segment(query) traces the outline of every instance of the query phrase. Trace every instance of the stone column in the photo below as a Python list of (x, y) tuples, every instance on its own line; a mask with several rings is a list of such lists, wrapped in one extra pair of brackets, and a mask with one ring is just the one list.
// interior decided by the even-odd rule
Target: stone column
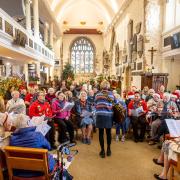
[(48, 44), (48, 27), (47, 23), (45, 23), (44, 36), (44, 41), (45, 45)]
[(39, 40), (39, 11), (38, 4), (38, 0), (33, 0), (33, 14), (34, 28), (34, 34), (35, 38), (38, 38)]
[(28, 79), (29, 76), (28, 69), (28, 64), (24, 64), (23, 74), (25, 75), (25, 80), (27, 83), (28, 85), (29, 81), (29, 77)]
[(31, 33), (31, 11), (30, 6), (31, 8), (30, 3), (30, 1), (28, 0), (26, 0), (25, 9), (26, 7), (26, 28), (29, 33)]
[(55, 79), (54, 78), (54, 66), (50, 66), (49, 69), (49, 76), (51, 76), (51, 80)]
[(51, 23), (50, 26), (50, 44), (53, 49), (53, 23)]
[(36, 73), (39, 78), (40, 78), (39, 83), (40, 85), (41, 83), (40, 70), (40, 62), (36, 62)]

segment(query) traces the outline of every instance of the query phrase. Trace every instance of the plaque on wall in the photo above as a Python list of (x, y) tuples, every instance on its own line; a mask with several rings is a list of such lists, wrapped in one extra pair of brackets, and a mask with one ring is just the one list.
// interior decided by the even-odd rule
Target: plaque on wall
[(9, 23), (6, 21), (5, 22), (5, 32), (11, 36), (13, 36), (13, 26)]
[(131, 63), (131, 70), (134, 70), (132, 71), (136, 70), (136, 62), (132, 62), (134, 63)]
[(16, 29), (15, 34), (14, 40), (13, 43), (20, 46), (25, 47), (25, 43), (26, 45), (27, 38), (26, 34), (25, 34), (21, 31), (18, 29)]
[(0, 28), (2, 31), (2, 17), (0, 17)]
[(137, 63), (137, 70), (142, 70), (142, 62), (138, 62), (140, 63)]
[(142, 35), (140, 35), (137, 42), (137, 52), (139, 56), (139, 58), (141, 58), (143, 54), (144, 48), (144, 39)]
[(164, 44), (163, 42), (164, 46), (165, 47), (171, 45), (172, 37), (173, 36), (169, 36), (165, 38), (164, 39)]
[(127, 63), (127, 55), (123, 55), (125, 56), (122, 56), (122, 61), (123, 63)]
[(129, 43), (128, 56), (129, 61), (127, 62), (132, 62), (132, 56), (133, 48), (133, 44), (131, 43)]
[(110, 67), (109, 66), (109, 54), (105, 49), (103, 52), (103, 66), (106, 68)]
[(119, 44), (117, 42), (115, 49), (115, 65), (118, 66), (119, 64)]
[(137, 36), (138, 35), (134, 34), (133, 39), (133, 51), (137, 52)]
[(132, 54), (132, 62), (138, 61), (137, 60), (137, 52), (134, 51)]
[(139, 34), (141, 31), (141, 24), (143, 23), (139, 22), (136, 26), (136, 34)]
[(29, 47), (33, 48), (33, 40), (29, 39)]
[(121, 50), (119, 50), (119, 64), (122, 64), (123, 63), (122, 59), (122, 55), (123, 51)]
[(130, 19), (128, 25), (128, 42), (131, 42), (133, 37), (133, 21), (134, 20)]

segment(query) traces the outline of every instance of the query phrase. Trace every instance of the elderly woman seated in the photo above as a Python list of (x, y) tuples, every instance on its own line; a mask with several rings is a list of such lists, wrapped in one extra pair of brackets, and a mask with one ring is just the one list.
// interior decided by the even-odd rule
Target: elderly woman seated
[[(159, 141), (159, 139), (163, 134), (167, 134), (169, 133), (167, 127), (165, 120), (166, 119), (175, 118), (180, 115), (177, 107), (175, 103), (174, 102), (170, 100), (170, 94), (168, 93), (164, 93), (163, 99), (163, 103), (160, 103), (160, 107), (159, 105), (157, 105), (157, 109), (159, 116), (159, 118), (154, 121), (153, 122), (151, 126), (152, 136), (151, 141)], [(151, 143), (154, 144), (156, 143)]]
[(26, 114), (26, 107), (23, 99), (20, 98), (20, 93), (18, 91), (14, 91), (11, 93), (12, 99), (9, 100), (6, 105), (6, 111), (9, 112), (14, 112), (15, 114), (19, 114), (21, 113)]
[(163, 144), (160, 155), (158, 158), (159, 159), (153, 159), (153, 162), (158, 165), (163, 166), (163, 168), (162, 172), (158, 175), (159, 174), (154, 174), (154, 176), (156, 179), (163, 180), (167, 180), (168, 171), (170, 166), (170, 161), (171, 159), (175, 161), (177, 161), (177, 154), (180, 153), (179, 145), (180, 143), (180, 138), (176, 138), (172, 140), (166, 140)]
[(87, 100), (87, 93), (85, 91), (81, 91), (79, 100), (75, 102), (75, 112), (78, 122), (79, 120), (79, 125), (82, 129), (82, 136), (83, 134), (82, 142), (85, 144), (91, 144), (91, 140), (90, 138), (92, 130), (93, 119), (92, 118), (92, 109), (91, 105)]
[[(9, 130), (12, 125), (16, 127), (16, 129), (12, 134), (10, 138), (10, 146), (28, 147), (33, 148), (41, 148), (51, 150), (51, 147), (49, 143), (46, 139), (40, 132), (36, 132), (36, 127), (31, 127), (28, 125), (30, 121), (29, 117), (23, 114), (17, 114), (12, 121), (12, 117), (5, 113), (1, 113), (0, 116), (1, 121), (0, 124), (4, 124), (4, 121), (7, 121), (5, 122)], [(14, 172), (16, 176), (27, 177), (32, 177), (41, 175), (40, 173), (29, 171), (22, 170), (18, 170)], [(49, 172), (52, 172), (54, 168), (55, 164), (55, 160), (54, 160), (52, 155), (48, 154), (49, 170)]]

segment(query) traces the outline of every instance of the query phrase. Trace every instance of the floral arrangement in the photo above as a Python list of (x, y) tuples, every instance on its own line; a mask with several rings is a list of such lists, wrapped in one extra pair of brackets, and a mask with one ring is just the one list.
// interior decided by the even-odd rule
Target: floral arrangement
[(17, 77), (8, 77), (10, 78), (2, 79), (0, 81), (0, 96), (3, 96), (3, 98), (7, 90), (11, 87), (13, 87), (17, 90), (22, 89), (20, 88), (25, 87), (25, 82), (21, 79)]

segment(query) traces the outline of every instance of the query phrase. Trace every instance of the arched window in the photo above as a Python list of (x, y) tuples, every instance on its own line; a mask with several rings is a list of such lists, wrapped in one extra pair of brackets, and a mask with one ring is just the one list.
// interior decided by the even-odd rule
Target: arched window
[(92, 44), (87, 38), (83, 37), (81, 37), (74, 41), (71, 47), (71, 65), (73, 66), (74, 70), (74, 72), (78, 74), (81, 73), (93, 73), (94, 69), (94, 59), (95, 55), (94, 48)]

